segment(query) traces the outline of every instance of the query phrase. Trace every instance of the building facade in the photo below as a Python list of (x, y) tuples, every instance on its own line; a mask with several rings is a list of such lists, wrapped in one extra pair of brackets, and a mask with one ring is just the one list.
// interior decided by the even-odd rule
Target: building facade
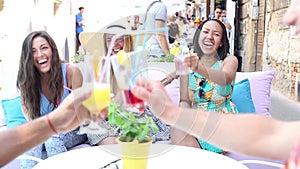
[(273, 90), (277, 91), (293, 100), (300, 101), (299, 94), (300, 96), (299, 84), (300, 62), (300, 42), (299, 36), (296, 36), (294, 27), (289, 28), (282, 23), (282, 18), (291, 2), (288, 0), (283, 1), (273, 0), (262, 0), (258, 1), (254, 0), (239, 0), (238, 5), (240, 15), (238, 19), (239, 24), (238, 36), (236, 37), (239, 42), (236, 48), (236, 54), (242, 57), (242, 71), (257, 71), (266, 70), (270, 68), (276, 68), (277, 73), (273, 82)]
[(26, 36), (31, 32), (37, 30), (45, 30), (52, 36), (56, 43), (61, 58), (67, 60), (69, 56), (71, 56), (75, 49), (75, 15), (73, 10), (72, 12), (72, 5), (71, 1), (53, 0), (0, 0), (0, 20), (1, 24), (0, 33), (0, 61), (0, 87), (2, 88), (0, 94), (0, 99), (11, 98), (18, 95), (16, 88), (16, 80), (22, 44)]

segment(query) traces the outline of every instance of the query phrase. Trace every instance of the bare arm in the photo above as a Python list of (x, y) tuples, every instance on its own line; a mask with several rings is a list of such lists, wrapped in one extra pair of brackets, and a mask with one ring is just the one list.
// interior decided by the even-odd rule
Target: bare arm
[[(168, 53), (169, 55), (169, 45), (167, 39), (167, 38), (164, 32), (157, 32), (156, 35), (158, 42), (161, 48), (167, 56)], [(165, 27), (165, 23), (162, 21), (156, 21), (155, 24), (156, 24), (156, 28), (161, 28)]]
[(271, 118), (260, 115), (250, 114), (241, 114), (233, 115), (216, 113), (177, 107), (172, 102), (163, 88), (160, 83), (147, 82), (147, 88), (143, 88), (145, 82), (142, 83), (138, 82), (136, 87), (133, 89), (133, 93), (138, 97), (146, 100), (151, 105), (155, 105), (152, 109), (156, 116), (166, 123), (183, 131), (186, 131), (190, 134), (200, 138), (224, 149), (234, 152), (238, 152), (244, 154), (261, 157), (276, 159), (286, 160), (289, 154), (300, 139), (299, 131), (300, 129), (300, 121), (294, 122), (284, 122)]
[(192, 54), (192, 55), (186, 57), (185, 59), (185, 63), (194, 71), (211, 80), (211, 81), (216, 83), (222, 86), (226, 85), (231, 84), (235, 77), (238, 65), (238, 61), (236, 57), (232, 55), (227, 56), (224, 60), (223, 62), (222, 69), (220, 70), (211, 69), (210, 67), (206, 67), (200, 60), (199, 62), (199, 58), (196, 54)]
[(81, 72), (79, 68), (73, 65), (69, 64), (67, 64), (68, 69), (67, 70), (67, 75), (68, 87), (71, 89), (75, 89), (81, 87), (82, 85), (83, 78)]
[(224, 23), (225, 27), (229, 30), (233, 29), (232, 28), (230, 24), (228, 23)]
[[(3, 166), (15, 158), (19, 155), (25, 152), (33, 147), (38, 145), (46, 140), (55, 133), (53, 132), (49, 126), (46, 117), (47, 116), (39, 118), (38, 119), (24, 124), (9, 130), (6, 130), (0, 133), (0, 148), (2, 151), (0, 151), (0, 166)], [(7, 151), (3, 151), (4, 150), (9, 150)]]
[[(227, 150), (244, 154), (261, 157), (276, 159), (286, 160), (294, 147), (300, 141), (300, 135), (296, 134), (300, 128), (300, 122), (282, 122), (265, 116), (250, 114), (241, 114), (235, 115), (212, 113), (187, 109), (182, 109), (177, 111), (178, 119), (173, 125), (177, 127), (189, 132), (191, 134), (201, 138), (215, 145), (217, 145)], [(195, 125), (193, 126), (188, 124), (187, 121)]]
[[(21, 125), (14, 128), (10, 129), (0, 132), (0, 149), (3, 150), (5, 149), (7, 151), (0, 151), (0, 167), (3, 166), (15, 158), (19, 155), (40, 144), (46, 140), (55, 133), (51, 128), (47, 119), (47, 115)], [(81, 88), (74, 91), (66, 98), (58, 108), (49, 114), (49, 119), (54, 127), (55, 130), (59, 132), (65, 133), (74, 129), (79, 125), (80, 121), (89, 117), (85, 108), (81, 105), (82, 101), (86, 99), (90, 94), (90, 90)]]

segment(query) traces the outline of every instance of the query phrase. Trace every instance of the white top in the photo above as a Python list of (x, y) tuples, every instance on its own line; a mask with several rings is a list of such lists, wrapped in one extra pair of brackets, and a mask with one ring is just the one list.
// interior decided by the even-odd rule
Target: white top
[[(161, 32), (162, 30), (159, 31), (155, 26), (155, 22), (157, 21), (161, 21), (165, 23), (165, 30), (164, 30), (166, 37), (169, 37), (168, 36), (167, 17), (167, 9), (166, 5), (162, 2), (156, 2), (148, 9), (146, 18), (147, 17), (146, 22), (145, 20), (146, 30), (147, 30), (151, 32)], [(159, 44), (156, 36), (155, 33), (154, 33), (146, 43), (146, 49), (150, 51), (151, 55), (155, 55), (161, 57), (159, 56), (164, 55), (164, 53)], [(168, 38), (165, 39), (167, 39), (168, 42)]]

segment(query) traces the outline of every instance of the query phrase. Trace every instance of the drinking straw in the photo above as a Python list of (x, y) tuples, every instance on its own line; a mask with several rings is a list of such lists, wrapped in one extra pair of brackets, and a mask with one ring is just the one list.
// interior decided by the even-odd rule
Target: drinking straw
[[(117, 38), (118, 38), (123, 34), (115, 34), (112, 38), (111, 43), (110, 43), (106, 57), (109, 58), (111, 54), (112, 50), (112, 49)], [(104, 64), (103, 69), (105, 71), (102, 71), (98, 79), (98, 82), (102, 82), (104, 77), (105, 72), (107, 69), (107, 68), (110, 64), (110, 59), (106, 59)], [(102, 63), (98, 63), (98, 67), (100, 68), (99, 64), (103, 64)]]

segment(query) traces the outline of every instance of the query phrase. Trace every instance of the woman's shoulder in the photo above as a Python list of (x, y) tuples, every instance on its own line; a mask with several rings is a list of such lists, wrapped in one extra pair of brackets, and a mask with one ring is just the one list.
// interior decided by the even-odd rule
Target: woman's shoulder
[(69, 63), (64, 63), (66, 66), (67, 72), (73, 72), (79, 70), (80, 70), (77, 66)]
[(236, 56), (230, 54), (229, 53), (223, 61), (224, 64), (230, 62), (228, 63), (234, 64), (238, 64), (238, 60)]
[(237, 61), (237, 57), (235, 55), (229, 54), (225, 57), (224, 61), (225, 60), (230, 59), (236, 59)]

